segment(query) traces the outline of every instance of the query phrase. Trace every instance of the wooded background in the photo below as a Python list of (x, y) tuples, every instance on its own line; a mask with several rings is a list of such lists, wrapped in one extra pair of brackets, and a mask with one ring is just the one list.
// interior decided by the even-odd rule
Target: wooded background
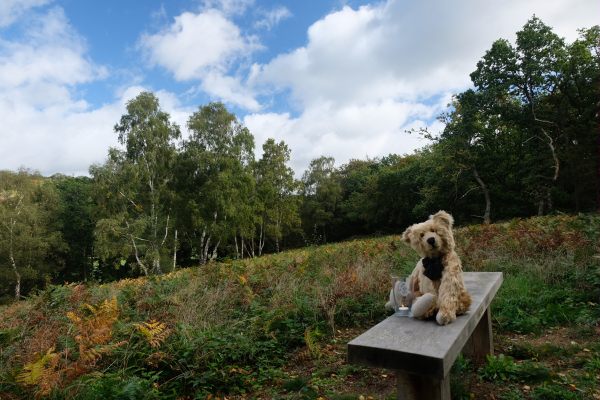
[(503, 39), (495, 41), (471, 74), (473, 88), (454, 96), (447, 112), (438, 118), (446, 124), (442, 133), (415, 129), (410, 134), (426, 136), (432, 142), (414, 154), (351, 161), (336, 168), (334, 159), (326, 156), (314, 159), (298, 181), (289, 165), (291, 151), (285, 143), (269, 139), (262, 145), (263, 155), (256, 159), (254, 137), (221, 102), (201, 106), (188, 119), (189, 138), (182, 139), (180, 129), (161, 108), (155, 95), (146, 91), (128, 103), (126, 112), (114, 128), (122, 147), (110, 149), (105, 163), (89, 167), (90, 177), (43, 176), (31, 170), (0, 171), (0, 303), (21, 297), (49, 282), (106, 281), (128, 276), (159, 274), (185, 266), (200, 265), (217, 258), (245, 258), (289, 248), (342, 240), (350, 237), (398, 231), (440, 209), (449, 210), (460, 224), (552, 213), (575, 213), (600, 209), (600, 132), (597, 125), (600, 102), (600, 26), (579, 30), (579, 39), (568, 44), (535, 16), (517, 33), (516, 44)]

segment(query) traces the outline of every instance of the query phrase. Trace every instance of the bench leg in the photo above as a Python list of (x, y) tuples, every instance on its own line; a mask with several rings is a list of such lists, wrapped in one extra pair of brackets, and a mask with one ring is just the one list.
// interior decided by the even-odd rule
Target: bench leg
[(397, 372), (397, 398), (400, 400), (413, 400), (428, 399), (435, 400), (450, 400), (450, 380), (448, 376), (441, 380), (436, 379), (431, 377), (427, 377), (400, 372)]
[(480, 364), (486, 362), (486, 355), (493, 355), (493, 338), (491, 318), (491, 313), (489, 307), (482, 316), (477, 326), (469, 339), (465, 345), (462, 352), (476, 364)]

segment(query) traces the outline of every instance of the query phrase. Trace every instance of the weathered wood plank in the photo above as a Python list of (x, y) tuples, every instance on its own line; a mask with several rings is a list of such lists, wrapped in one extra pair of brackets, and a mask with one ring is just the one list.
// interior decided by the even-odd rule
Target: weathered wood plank
[(390, 317), (348, 343), (348, 362), (403, 371), (411, 374), (431, 376), (441, 381), (445, 378), (456, 358), (484, 315), (502, 282), (502, 272), (465, 272), (464, 277), (465, 284), (473, 300), (469, 313), (458, 317), (456, 321), (446, 326), (439, 326), (433, 321), (422, 321), (409, 318)]
[(476, 364), (483, 364), (486, 360), (486, 355), (493, 355), (493, 338), (491, 318), (491, 311), (489, 307), (484, 313), (479, 322), (463, 349), (463, 354), (472, 360)]

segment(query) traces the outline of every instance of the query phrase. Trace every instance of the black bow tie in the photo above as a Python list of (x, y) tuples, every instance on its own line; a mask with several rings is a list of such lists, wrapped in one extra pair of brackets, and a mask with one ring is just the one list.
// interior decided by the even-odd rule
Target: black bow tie
[(424, 275), (433, 281), (441, 279), (442, 273), (444, 267), (442, 261), (442, 257), (438, 257), (434, 258), (424, 257), (422, 261), (424, 268)]

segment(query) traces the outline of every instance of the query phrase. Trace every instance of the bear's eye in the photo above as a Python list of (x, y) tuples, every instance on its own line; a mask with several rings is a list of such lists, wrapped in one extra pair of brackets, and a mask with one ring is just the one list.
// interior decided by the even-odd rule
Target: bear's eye
[(421, 233), (420, 236), (423, 237), (424, 235), (424, 233)]
[(432, 227), (430, 230), (431, 232), (435, 232), (435, 231)]

